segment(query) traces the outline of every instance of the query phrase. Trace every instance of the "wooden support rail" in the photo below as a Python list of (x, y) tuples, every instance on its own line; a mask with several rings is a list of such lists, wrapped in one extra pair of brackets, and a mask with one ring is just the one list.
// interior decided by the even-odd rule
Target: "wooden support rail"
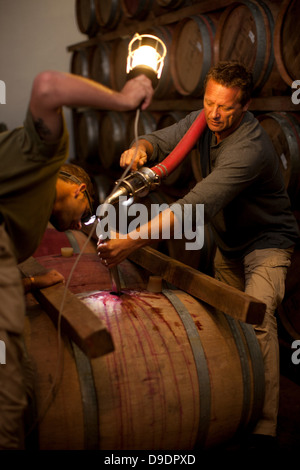
[(233, 317), (244, 322), (252, 324), (261, 324), (264, 318), (266, 308), (265, 304), (251, 296), (219, 281), (161, 253), (150, 247), (146, 247), (136, 251), (129, 255), (129, 259), (154, 274), (161, 276), (162, 278), (176, 287), (186, 292), (200, 300)]
[[(99, 357), (113, 351), (114, 347), (111, 335), (102, 322), (92, 311), (62, 284), (57, 284), (50, 287), (34, 290), (33, 295), (57, 327), (59, 319), (61, 322), (61, 330), (90, 358), (94, 358)], [(48, 271), (33, 258), (30, 258), (18, 266), (21, 272), (26, 277), (39, 275)]]

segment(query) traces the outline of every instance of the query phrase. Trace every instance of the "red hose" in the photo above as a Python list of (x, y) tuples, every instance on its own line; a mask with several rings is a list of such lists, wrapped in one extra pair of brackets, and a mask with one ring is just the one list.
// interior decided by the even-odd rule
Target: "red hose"
[(183, 160), (192, 149), (201, 135), (204, 131), (206, 127), (206, 122), (204, 110), (202, 110), (193, 123), (189, 129), (176, 146), (168, 156), (163, 161), (151, 168), (160, 178), (164, 178), (168, 176)]

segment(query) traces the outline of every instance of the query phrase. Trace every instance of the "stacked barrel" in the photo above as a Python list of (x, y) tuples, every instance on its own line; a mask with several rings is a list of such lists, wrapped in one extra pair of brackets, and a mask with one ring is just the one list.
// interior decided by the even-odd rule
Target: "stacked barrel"
[[(240, 60), (253, 71), (257, 109), (253, 106), (253, 112), (268, 114), (261, 121), (273, 140), (277, 138), (276, 146), (288, 187), (289, 181), (287, 175), (291, 174), (292, 195), (294, 204), (299, 178), (299, 111), (292, 101), (292, 83), (300, 79), (299, 29), (296, 24), (300, 11), (300, 2), (296, 0), (287, 0), (283, 2), (266, 0), (262, 1), (253, 0), (209, 2), (190, 0), (142, 0), (133, 2), (124, 0), (75, 0), (75, 11), (78, 27), (88, 38), (85, 42), (69, 47), (71, 58), (70, 71), (91, 78), (116, 90), (121, 90), (126, 81), (126, 67), (128, 44), (135, 32), (155, 34), (163, 40), (167, 47), (167, 55), (162, 75), (154, 95), (154, 101), (149, 110), (142, 113), (139, 124), (139, 133), (147, 133), (175, 122), (192, 110), (202, 108), (204, 78), (211, 65), (220, 60)], [(93, 173), (101, 173), (114, 180), (120, 175), (119, 160), (121, 152), (129, 147), (134, 138), (134, 113), (119, 113), (76, 108), (74, 116), (76, 159)], [(191, 174), (185, 175), (186, 164), (165, 182), (163, 190), (176, 196), (182, 194), (188, 179), (191, 185), (202, 178), (198, 154), (189, 155)], [(279, 126), (282, 139), (275, 136), (268, 123), (274, 119)], [(286, 145), (285, 139), (294, 141), (293, 145)], [(281, 111), (282, 116), (273, 115), (273, 111)]]

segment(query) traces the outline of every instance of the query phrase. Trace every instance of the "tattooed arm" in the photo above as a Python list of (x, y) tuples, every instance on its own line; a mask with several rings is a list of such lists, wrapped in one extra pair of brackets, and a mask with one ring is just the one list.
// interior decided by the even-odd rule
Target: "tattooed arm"
[(128, 81), (120, 92), (112, 90), (104, 86), (99, 83), (76, 75), (54, 71), (47, 71), (39, 74), (34, 80), (30, 102), (30, 109), (40, 136), (47, 141), (53, 141), (60, 137), (62, 129), (62, 118), (61, 114), (62, 106), (78, 107), (83, 106), (120, 111), (125, 111), (137, 108), (142, 103), (142, 109), (146, 109), (150, 103), (153, 95), (153, 90), (150, 79), (142, 75)]

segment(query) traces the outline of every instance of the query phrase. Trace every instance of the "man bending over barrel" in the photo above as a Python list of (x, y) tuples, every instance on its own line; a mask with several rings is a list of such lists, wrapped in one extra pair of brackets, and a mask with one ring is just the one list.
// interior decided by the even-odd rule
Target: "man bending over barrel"
[[(0, 364), (0, 449), (19, 449), (24, 446), (23, 425), (23, 413), (26, 406), (26, 395), (22, 364), (23, 351), (22, 346), (22, 335), (25, 311), (24, 290), (17, 264), (32, 255), (38, 247), (48, 223), (49, 218), (57, 230), (80, 229), (82, 219), (92, 211), (89, 193), (88, 180), (71, 165), (63, 166), (64, 173), (59, 173), (68, 156), (68, 135), (62, 111), (62, 106), (84, 106), (121, 111), (136, 109), (142, 102), (142, 109), (146, 109), (152, 99), (153, 91), (150, 80), (144, 76), (139, 76), (127, 82), (120, 92), (114, 91), (98, 83), (75, 75), (53, 71), (47, 71), (39, 74), (34, 81), (28, 110), (23, 127), (1, 133), (0, 138), (0, 328), (0, 339), (6, 344), (6, 364)], [(57, 273), (50, 273), (50, 283), (59, 282), (63, 278)], [(43, 287), (40, 283), (35, 287)], [(46, 280), (41, 280), (44, 286)]]

